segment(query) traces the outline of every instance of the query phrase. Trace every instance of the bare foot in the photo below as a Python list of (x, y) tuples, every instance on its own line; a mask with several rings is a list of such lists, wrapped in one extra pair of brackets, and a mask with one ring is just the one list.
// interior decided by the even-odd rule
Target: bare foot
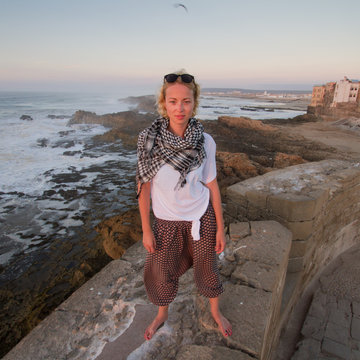
[(225, 338), (232, 335), (232, 327), (229, 321), (222, 315), (220, 311), (216, 313), (212, 313), (212, 315), (215, 321), (218, 325), (219, 329)]
[(159, 314), (159, 312), (152, 322), (147, 328), (145, 331), (144, 337), (146, 340), (150, 340), (156, 332), (164, 323), (167, 320), (168, 316), (167, 314)]

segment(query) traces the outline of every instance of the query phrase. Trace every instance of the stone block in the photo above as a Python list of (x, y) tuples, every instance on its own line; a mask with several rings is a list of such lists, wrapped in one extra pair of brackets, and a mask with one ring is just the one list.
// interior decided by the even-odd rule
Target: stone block
[(344, 298), (342, 299), (337, 300), (337, 309), (340, 311), (342, 311), (350, 317), (351, 317), (352, 314), (351, 303), (350, 301)]
[(272, 265), (287, 263), (288, 256), (291, 244), (291, 232), (280, 224), (274, 221), (258, 221), (256, 222), (250, 222), (251, 235), (241, 240), (234, 248), (234, 254), (241, 259)]
[(350, 328), (351, 322), (351, 315), (350, 315), (345, 312), (341, 310), (335, 309), (334, 309), (330, 311), (329, 318), (329, 322), (332, 322), (336, 324), (345, 328)]
[(337, 178), (342, 182), (346, 182), (344, 181), (351, 182), (354, 180), (356, 181), (358, 180), (360, 176), (359, 169), (357, 168), (349, 168), (342, 170), (343, 171), (337, 173)]
[(238, 205), (235, 203), (231, 201), (227, 201), (226, 204), (225, 209), (225, 213), (229, 216), (230, 216), (235, 219), (237, 218), (238, 209)]
[(219, 359), (226, 360), (231, 360), (235, 359), (242, 360), (252, 360), (254, 359), (245, 353), (238, 350), (230, 349), (226, 347), (220, 346), (210, 346), (190, 345), (182, 346), (176, 357), (176, 360), (187, 360), (191, 359), (204, 360), (215, 360)]
[(245, 286), (228, 283), (225, 286), (225, 291), (220, 298), (220, 307), (225, 317), (232, 320), (233, 335), (227, 339), (228, 346), (231, 348), (243, 349), (248, 353), (257, 358), (260, 358), (265, 332), (271, 317), (271, 302), (272, 294), (264, 291), (260, 289), (256, 289)]
[(301, 331), (302, 335), (306, 338), (312, 338), (316, 340), (320, 341), (323, 339), (325, 330), (325, 322), (321, 319), (308, 315), (305, 320)]
[(324, 354), (337, 357), (344, 360), (351, 360), (351, 351), (350, 347), (344, 345), (327, 338), (324, 338), (321, 349)]
[(317, 189), (308, 193), (308, 196), (314, 199), (315, 201), (315, 206), (314, 211), (315, 215), (319, 214), (320, 213), (325, 202), (328, 200), (329, 196), (329, 189)]
[(230, 186), (226, 189), (226, 193), (225, 197), (227, 201), (229, 200), (236, 203), (240, 206), (247, 208), (248, 204), (248, 201), (246, 195), (247, 189), (246, 187), (241, 185), (241, 183), (237, 183), (235, 184)]
[(260, 208), (256, 206), (254, 206), (250, 203), (248, 204), (247, 213), (247, 219), (249, 219), (251, 221), (258, 221), (268, 217), (266, 214), (266, 208)]
[(233, 241), (237, 241), (242, 239), (250, 235), (250, 226), (248, 222), (241, 222), (237, 223), (231, 223), (229, 228), (230, 238)]
[(310, 315), (317, 318), (327, 320), (327, 310), (328, 306), (326, 296), (321, 290), (322, 289), (318, 289), (314, 294), (308, 313)]
[(298, 344), (298, 349), (295, 353), (291, 358), (291, 360), (313, 360), (318, 359), (320, 353), (321, 343), (321, 342), (314, 339), (305, 339)]
[(303, 267), (303, 257), (295, 257), (297, 258), (292, 258), (288, 260), (288, 266), (287, 271), (291, 273), (293, 273), (297, 272), (302, 271)]
[(360, 318), (360, 303), (359, 303), (355, 301), (353, 301), (352, 304), (352, 311), (354, 315), (358, 315)]
[(349, 332), (349, 328), (346, 328), (332, 322), (328, 322), (326, 325), (325, 333), (325, 337), (332, 340), (336, 342), (338, 342), (346, 346), (350, 345), (349, 344), (349, 338), (350, 334)]
[(351, 337), (356, 340), (360, 341), (360, 318), (353, 316), (351, 326)]
[(245, 195), (249, 203), (254, 206), (260, 208), (265, 209), (266, 207), (267, 202), (267, 198), (269, 194), (266, 192), (261, 191), (253, 190), (250, 189), (245, 192)]
[(269, 196), (267, 202), (267, 208), (287, 221), (291, 222), (304, 221), (309, 221), (314, 219), (316, 214), (315, 212), (316, 206), (317, 201), (309, 196), (291, 193), (282, 193), (278, 194)]
[(351, 359), (356, 360), (360, 359), (360, 351), (355, 349), (352, 349), (351, 352), (351, 357), (352, 355)]
[(232, 274), (230, 278), (234, 281), (240, 281), (244, 285), (248, 285), (255, 288), (262, 289), (266, 291), (273, 291), (278, 284), (281, 273), (278, 266), (273, 266), (271, 265), (258, 263), (250, 261), (248, 261), (242, 265), (238, 265)]
[(293, 240), (291, 244), (291, 248), (289, 256), (289, 258), (295, 258), (302, 257), (304, 256), (306, 251), (307, 241), (301, 240)]
[(307, 240), (312, 233), (313, 231), (313, 220), (309, 220), (311, 221), (298, 221), (296, 222), (282, 221), (282, 224), (292, 232), (293, 236), (292, 240)]

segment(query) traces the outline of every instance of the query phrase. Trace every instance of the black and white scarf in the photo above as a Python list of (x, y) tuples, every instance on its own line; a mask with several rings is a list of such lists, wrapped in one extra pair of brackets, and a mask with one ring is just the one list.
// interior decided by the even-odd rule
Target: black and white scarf
[(164, 118), (158, 118), (147, 128), (140, 133), (138, 138), (137, 153), (138, 159), (136, 177), (137, 186), (139, 195), (141, 188), (141, 184), (148, 182), (154, 177), (163, 164), (167, 163), (180, 173), (179, 180), (174, 190), (184, 186), (186, 183), (186, 177), (189, 172), (199, 167), (206, 156), (204, 145), (203, 125), (194, 118), (190, 119), (183, 138), (175, 135), (168, 130), (169, 120)]

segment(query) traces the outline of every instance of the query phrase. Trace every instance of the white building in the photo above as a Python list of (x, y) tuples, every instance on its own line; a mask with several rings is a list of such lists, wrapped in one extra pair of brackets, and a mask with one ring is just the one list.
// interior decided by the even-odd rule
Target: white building
[(337, 102), (338, 103), (344, 103), (348, 102), (355, 103), (357, 102), (359, 96), (359, 92), (360, 82), (357, 80), (350, 80), (346, 77), (344, 77), (344, 79), (336, 83), (336, 84), (333, 101), (331, 105), (332, 107), (336, 107)]

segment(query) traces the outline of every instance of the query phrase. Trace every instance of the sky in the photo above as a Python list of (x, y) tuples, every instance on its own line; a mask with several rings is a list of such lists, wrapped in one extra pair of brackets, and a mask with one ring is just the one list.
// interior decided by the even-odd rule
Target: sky
[(188, 11), (171, 0), (0, 0), (0, 90), (91, 91), (114, 91), (126, 87), (129, 92), (150, 91), (160, 84), (164, 74), (183, 69), (194, 75), (202, 87), (227, 87), (257, 89), (278, 89), (311, 90), (313, 85), (339, 80), (346, 76), (351, 79), (360, 79), (360, 52), (358, 27), (360, 10), (360, 0), (182, 0)]

